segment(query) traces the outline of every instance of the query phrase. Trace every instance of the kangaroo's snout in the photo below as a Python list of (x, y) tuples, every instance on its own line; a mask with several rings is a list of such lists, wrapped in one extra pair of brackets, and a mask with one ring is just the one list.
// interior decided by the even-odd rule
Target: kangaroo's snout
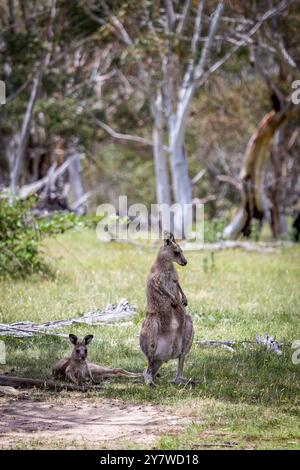
[(185, 257), (181, 251), (181, 255), (179, 263), (181, 266), (185, 266), (187, 265), (187, 261)]

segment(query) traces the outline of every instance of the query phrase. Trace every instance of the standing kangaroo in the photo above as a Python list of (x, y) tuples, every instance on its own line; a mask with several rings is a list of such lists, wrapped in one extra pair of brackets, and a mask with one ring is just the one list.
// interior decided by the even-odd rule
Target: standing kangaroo
[(142, 375), (137, 373), (132, 373), (120, 368), (108, 368), (95, 364), (87, 362), (87, 345), (93, 340), (93, 335), (86, 335), (81, 342), (75, 335), (71, 334), (70, 333), (69, 338), (74, 347), (71, 356), (59, 360), (53, 367), (53, 374), (54, 378), (66, 378), (79, 385), (88, 380), (94, 381), (102, 377), (119, 376), (135, 378)]
[(165, 237), (164, 244), (160, 249), (157, 257), (151, 269), (147, 283), (147, 314), (140, 335), (140, 346), (148, 360), (148, 366), (144, 373), (145, 383), (151, 386), (155, 386), (154, 380), (162, 363), (178, 358), (178, 364), (175, 383), (186, 383), (187, 381), (183, 376), (183, 369), (185, 357), (191, 347), (194, 334), (193, 322), (191, 316), (186, 313), (187, 299), (179, 283), (178, 275), (173, 263), (177, 263), (182, 266), (186, 266), (187, 262), (180, 247), (176, 241), (173, 234), (165, 232)]

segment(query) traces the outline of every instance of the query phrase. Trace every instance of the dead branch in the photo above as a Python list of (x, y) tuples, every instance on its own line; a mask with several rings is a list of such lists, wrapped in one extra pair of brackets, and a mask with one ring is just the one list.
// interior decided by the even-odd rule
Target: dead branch
[(222, 182), (225, 182), (233, 186), (240, 192), (244, 191), (243, 190), (242, 184), (240, 181), (233, 177), (228, 175), (217, 175), (217, 179)]
[(45, 380), (39, 379), (23, 378), (5, 375), (0, 375), (0, 385), (12, 387), (23, 388), (35, 388), (46, 389), (56, 391), (60, 391), (64, 390), (71, 391), (76, 391), (99, 390), (100, 386), (91, 385), (81, 386), (73, 384), (61, 383), (54, 380)]
[[(188, 242), (182, 245), (185, 251), (220, 251), (228, 249), (239, 249), (244, 250), (249, 252), (266, 253), (276, 253), (275, 246), (277, 245), (272, 244), (266, 245), (268, 244), (261, 244), (249, 242), (227, 240), (223, 241), (214, 243), (202, 243)], [(289, 243), (287, 246), (291, 246)]]
[(103, 310), (96, 310), (88, 312), (82, 316), (72, 319), (51, 321), (39, 324), (27, 321), (23, 321), (11, 324), (6, 324), (0, 323), (0, 335), (8, 335), (18, 337), (30, 337), (36, 334), (57, 335), (55, 336), (67, 337), (67, 335), (60, 333), (52, 333), (52, 331), (61, 328), (72, 325), (80, 324), (97, 325), (101, 325), (108, 322), (118, 321), (132, 317), (136, 311), (136, 307), (132, 305), (125, 299), (123, 299), (117, 304), (110, 304)]
[(238, 51), (241, 47), (248, 43), (249, 41), (257, 32), (267, 20), (278, 14), (288, 7), (291, 1), (282, 0), (276, 7), (272, 8), (263, 14), (249, 31), (247, 34), (245, 34), (241, 40), (237, 42), (235, 46), (219, 60), (210, 66), (208, 70), (200, 77), (198, 86), (200, 86), (205, 83), (211, 74), (215, 72), (226, 62), (232, 57), (234, 53)]
[(0, 385), (0, 396), (21, 397), (20, 396), (24, 395), (21, 393), (13, 387), (8, 386), (4, 386)]
[(208, 339), (195, 341), (195, 343), (200, 347), (220, 347), (227, 350), (231, 352), (235, 352), (234, 346), (240, 345), (246, 349), (249, 345), (261, 345), (272, 352), (273, 352), (279, 356), (283, 355), (281, 350), (283, 343), (278, 342), (275, 338), (267, 333), (262, 336), (256, 335), (256, 340), (254, 341), (246, 340), (242, 341), (230, 340), (212, 340)]
[(203, 169), (201, 170), (192, 178), (191, 183), (193, 186), (197, 184), (205, 175), (207, 171), (206, 169)]
[(233, 341), (226, 341), (208, 340), (203, 340), (201, 341), (197, 341), (195, 342), (198, 346), (203, 347), (219, 347), (223, 349), (225, 349), (231, 352), (235, 352), (234, 348), (231, 346), (235, 344), (235, 342)]
[[(115, 139), (122, 140), (130, 141), (142, 144), (143, 145), (149, 146), (153, 147), (154, 143), (150, 140), (146, 139), (142, 137), (133, 135), (120, 133), (116, 131), (109, 126), (105, 123), (98, 119), (97, 118), (96, 123), (110, 135)], [(168, 147), (164, 146), (164, 150), (168, 150)]]

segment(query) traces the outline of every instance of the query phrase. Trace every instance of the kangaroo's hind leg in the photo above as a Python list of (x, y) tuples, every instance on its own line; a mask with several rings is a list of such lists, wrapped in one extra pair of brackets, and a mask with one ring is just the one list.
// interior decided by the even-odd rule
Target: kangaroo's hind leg
[(182, 340), (182, 351), (178, 358), (178, 364), (176, 376), (174, 383), (178, 384), (182, 383), (186, 384), (189, 380), (183, 377), (183, 370), (185, 358), (186, 354), (190, 351), (192, 345), (194, 334), (194, 330), (193, 323), (192, 319), (190, 315), (186, 315), (184, 330)]
[(147, 369), (144, 370), (143, 374), (145, 381), (146, 384), (152, 387), (155, 387), (156, 385), (154, 381), (155, 378), (159, 369), (162, 364), (162, 361), (158, 359), (153, 359), (155, 360), (149, 360)]
[(155, 386), (154, 380), (157, 373), (162, 363), (160, 359), (156, 357), (156, 353), (158, 342), (158, 322), (155, 318), (147, 317), (142, 327), (140, 338), (140, 346), (142, 350), (147, 358), (148, 362), (148, 367), (144, 370), (143, 374), (146, 384), (151, 386)]
[(127, 371), (121, 368), (109, 368), (91, 363), (89, 365), (89, 369), (94, 380), (100, 379), (103, 377), (121, 377), (136, 378), (141, 377), (142, 374), (138, 373), (135, 373)]

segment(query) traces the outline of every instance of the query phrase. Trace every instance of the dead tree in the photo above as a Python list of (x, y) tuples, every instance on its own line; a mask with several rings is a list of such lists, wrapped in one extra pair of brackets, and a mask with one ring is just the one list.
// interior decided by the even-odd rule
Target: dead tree
[(241, 234), (248, 236), (251, 231), (251, 223), (253, 219), (259, 220), (261, 226), (264, 219), (268, 220), (271, 224), (271, 212), (272, 204), (264, 189), (264, 184), (265, 166), (270, 154), (270, 147), (276, 132), (289, 120), (299, 112), (300, 105), (295, 105), (288, 99), (283, 105), (281, 109), (277, 111), (274, 109), (266, 115), (264, 117), (259, 124), (257, 129), (251, 137), (247, 146), (240, 176), (240, 183), (241, 205), (239, 211), (224, 231), (224, 238), (229, 239), (235, 239)]

